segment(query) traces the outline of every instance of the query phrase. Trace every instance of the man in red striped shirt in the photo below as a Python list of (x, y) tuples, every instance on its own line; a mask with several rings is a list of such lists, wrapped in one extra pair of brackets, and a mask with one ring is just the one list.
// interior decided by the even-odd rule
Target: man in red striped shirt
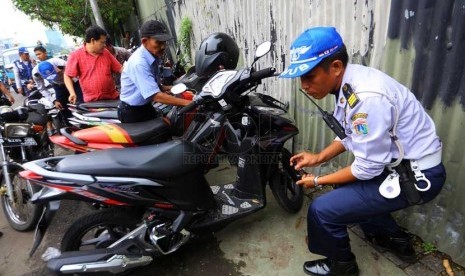
[(107, 32), (99, 26), (91, 26), (86, 31), (85, 42), (83, 46), (71, 53), (68, 59), (64, 75), (64, 80), (67, 88), (70, 93), (69, 102), (76, 103), (76, 94), (73, 85), (72, 78), (78, 77), (82, 90), (84, 102), (90, 102), (100, 100), (105, 100), (118, 99), (119, 95), (112, 77), (112, 73), (121, 73), (122, 66), (109, 51), (105, 49), (107, 36)]

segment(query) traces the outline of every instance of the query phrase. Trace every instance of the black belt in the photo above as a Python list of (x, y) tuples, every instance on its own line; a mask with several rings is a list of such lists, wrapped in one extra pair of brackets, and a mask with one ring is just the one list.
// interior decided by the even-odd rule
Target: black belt
[(142, 105), (130, 105), (123, 101), (121, 101), (119, 105), (119, 107), (126, 108), (141, 109), (146, 108), (152, 105), (150, 101), (149, 103)]

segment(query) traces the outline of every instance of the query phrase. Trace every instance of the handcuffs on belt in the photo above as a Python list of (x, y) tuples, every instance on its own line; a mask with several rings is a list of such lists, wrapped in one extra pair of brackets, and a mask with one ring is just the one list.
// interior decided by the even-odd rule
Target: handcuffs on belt
[[(416, 183), (415, 181), (415, 186), (418, 191), (422, 191), (423, 192), (429, 190), (431, 186), (431, 183), (421, 171), (419, 167), (418, 162), (415, 160), (410, 160), (411, 167), (415, 177)], [(421, 188), (417, 185), (419, 181), (423, 181), (426, 183), (426, 187), (422, 188)]]
[[(389, 199), (397, 197), (402, 191), (409, 203), (414, 204), (418, 204), (422, 202), (419, 192), (424, 192), (430, 189), (431, 183), (420, 169), (416, 160), (403, 160), (400, 164), (395, 167), (387, 167), (391, 172), (379, 187), (379, 191), (382, 196)], [(425, 188), (418, 185), (419, 181), (424, 181), (426, 184)]]

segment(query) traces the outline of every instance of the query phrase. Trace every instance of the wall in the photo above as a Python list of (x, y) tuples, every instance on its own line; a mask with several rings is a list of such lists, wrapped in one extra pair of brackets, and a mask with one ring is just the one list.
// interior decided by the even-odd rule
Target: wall
[[(341, 34), (349, 51), (351, 62), (363, 64), (381, 69), (412, 89), (417, 97), (428, 110), (436, 124), (438, 132), (444, 143), (443, 159), (448, 171), (447, 183), (441, 194), (432, 202), (395, 213), (400, 222), (412, 232), (422, 237), (425, 241), (434, 243), (439, 249), (451, 255), (456, 262), (465, 265), (464, 237), (465, 229), (464, 221), (465, 205), (461, 199), (465, 189), (460, 180), (464, 178), (464, 160), (460, 136), (465, 138), (464, 121), (464, 74), (462, 56), (465, 45), (464, 18), (465, 1), (436, 1), (394, 0), (390, 1), (304, 0), (204, 0), (166, 1), (138, 0), (137, 4), (141, 22), (154, 18), (164, 21), (173, 34), (178, 30), (182, 17), (188, 17), (193, 21), (192, 52), (208, 34), (219, 31), (228, 33), (235, 38), (242, 52), (241, 65), (251, 63), (256, 46), (267, 39), (275, 45), (271, 53), (259, 61), (259, 66), (273, 65), (281, 72), (289, 62), (289, 45), (305, 29), (312, 26), (335, 26)], [(320, 150), (335, 137), (328, 131), (316, 110), (298, 91), (299, 83), (289, 80), (273, 79), (266, 82), (262, 87), (265, 92), (291, 104), (291, 111), (301, 132), (294, 144), (295, 150), (308, 149), (314, 151)], [(319, 169), (322, 173), (349, 164), (351, 156), (347, 154)], [(333, 110), (333, 103), (328, 99), (320, 102), (325, 109)]]

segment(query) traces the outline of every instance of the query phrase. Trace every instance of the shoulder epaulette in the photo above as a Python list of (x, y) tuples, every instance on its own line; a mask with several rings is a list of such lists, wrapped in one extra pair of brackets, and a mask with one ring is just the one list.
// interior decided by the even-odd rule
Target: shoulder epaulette
[(349, 84), (345, 83), (342, 88), (344, 96), (345, 97), (350, 108), (352, 108), (356, 106), (360, 100)]

